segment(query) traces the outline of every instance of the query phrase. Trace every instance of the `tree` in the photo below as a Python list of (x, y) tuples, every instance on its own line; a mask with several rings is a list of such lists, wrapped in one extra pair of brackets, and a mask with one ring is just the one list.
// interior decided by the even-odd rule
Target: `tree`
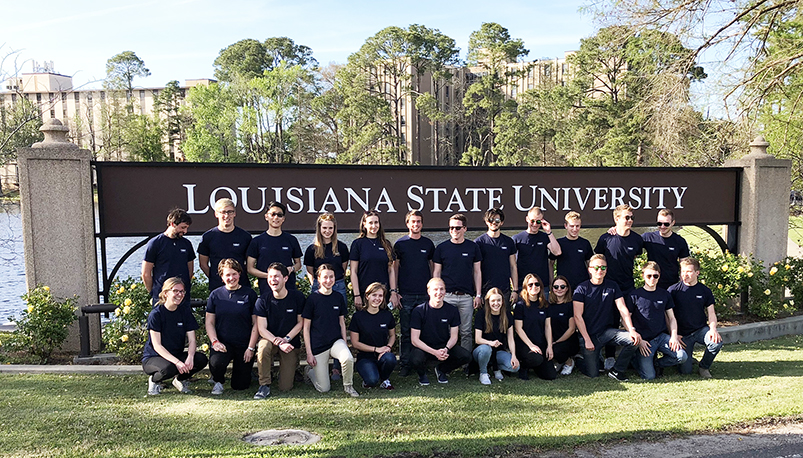
[(264, 72), (279, 66), (282, 61), (291, 66), (298, 65), (305, 68), (313, 68), (317, 66), (317, 62), (312, 56), (312, 49), (303, 45), (298, 45), (291, 39), (287, 37), (274, 37), (266, 39), (264, 43), (254, 39), (243, 39), (221, 50), (214, 62), (215, 76), (218, 80), (225, 82), (232, 82), (239, 78), (245, 81), (263, 76)]
[(130, 159), (151, 162), (160, 162), (168, 160), (168, 156), (164, 152), (162, 142), (164, 134), (163, 122), (159, 117), (158, 113), (151, 115), (142, 115), (138, 114), (134, 115), (129, 119), (123, 135), (127, 155)]
[(163, 120), (164, 133), (167, 138), (168, 159), (175, 162), (176, 152), (182, 143), (185, 126), (187, 122), (186, 118), (180, 111), (182, 95), (182, 91), (179, 85), (178, 81), (173, 80), (168, 83), (155, 98), (154, 103), (154, 107), (156, 115), (155, 119), (159, 119)]
[(189, 118), (189, 125), (186, 130), (186, 138), (182, 145), (185, 156), (189, 161), (207, 162), (239, 162), (243, 160), (236, 146), (235, 126), (237, 115), (237, 109), (232, 91), (228, 86), (221, 84), (212, 84), (208, 86), (197, 86), (190, 89), (187, 98), (187, 104), (181, 108), (181, 112)]
[[(35, 142), (43, 140), (43, 134), (38, 130), (42, 125), (40, 107), (28, 100), (20, 90), (16, 90), (11, 96), (12, 100), (11, 108), (4, 104), (0, 104), (0, 160), (2, 164), (6, 164), (16, 159), (16, 149), (20, 147), (29, 147)], [(19, 62), (20, 54), (19, 50), (9, 49), (4, 43), (0, 47), (0, 81), (4, 81), (17, 76), (20, 72), (21, 63)]]
[(106, 65), (106, 84), (108, 89), (126, 89), (129, 98), (133, 89), (133, 79), (136, 77), (147, 77), (151, 74), (149, 69), (145, 67), (145, 63), (132, 51), (125, 51), (108, 59)]

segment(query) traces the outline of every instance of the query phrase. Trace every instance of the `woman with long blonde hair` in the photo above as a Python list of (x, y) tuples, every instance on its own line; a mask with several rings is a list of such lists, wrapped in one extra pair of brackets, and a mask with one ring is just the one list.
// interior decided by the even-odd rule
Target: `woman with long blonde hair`
[(349, 250), (346, 244), (338, 240), (337, 223), (334, 214), (326, 212), (318, 216), (316, 223), (315, 239), (311, 245), (306, 248), (303, 262), (307, 270), (307, 276), (310, 282), (312, 291), (316, 291), (319, 287), (315, 273), (322, 264), (331, 264), (335, 270), (335, 283), (332, 289), (343, 296), (344, 300), (347, 300), (347, 295), (345, 281), (345, 273), (349, 260)]
[(519, 371), (519, 362), (516, 356), (516, 346), (514, 337), (513, 318), (509, 311), (502, 292), (499, 288), (494, 287), (487, 292), (484, 299), (484, 308), (475, 314), (475, 342), (477, 346), (473, 352), (473, 357), (478, 362), (480, 372), (479, 379), (481, 384), (490, 385), (491, 381), (488, 371), (488, 365), (492, 362), (495, 368), (494, 373), (495, 378), (500, 381), (504, 379), (502, 371), (514, 373)]

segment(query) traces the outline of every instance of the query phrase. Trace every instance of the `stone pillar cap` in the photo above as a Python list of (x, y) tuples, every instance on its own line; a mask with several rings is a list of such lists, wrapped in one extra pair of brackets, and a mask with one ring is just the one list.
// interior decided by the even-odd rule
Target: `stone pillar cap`
[(767, 149), (770, 144), (762, 135), (759, 135), (749, 144), (751, 152), (744, 158), (760, 159), (765, 158), (774, 158), (774, 156), (767, 153)]
[(32, 144), (32, 148), (46, 148), (50, 147), (67, 148), (78, 148), (78, 146), (72, 143), (67, 139), (68, 127), (63, 125), (61, 121), (57, 119), (48, 119), (39, 130), (43, 133), (45, 137), (44, 141)]

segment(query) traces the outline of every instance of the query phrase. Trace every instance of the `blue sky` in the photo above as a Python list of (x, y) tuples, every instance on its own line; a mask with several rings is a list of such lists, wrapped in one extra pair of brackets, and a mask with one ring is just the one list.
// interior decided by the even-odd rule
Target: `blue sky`
[[(19, 50), (17, 62), (23, 72), (31, 72), (31, 59), (38, 62), (53, 61), (57, 72), (73, 76), (75, 85), (96, 85), (105, 75), (105, 61), (121, 51), (131, 50), (144, 60), (153, 76), (135, 80), (137, 86), (162, 86), (170, 80), (213, 77), (212, 63), (221, 49), (244, 38), (264, 39), (275, 36), (288, 36), (297, 43), (311, 47), (315, 58), (323, 65), (332, 61), (342, 63), (371, 36), (383, 28), (392, 25), (404, 27), (415, 23), (438, 29), (455, 40), (464, 58), (470, 33), (478, 29), (483, 22), (497, 22), (508, 29), (512, 37), (522, 39), (530, 53), (527, 59), (562, 57), (565, 51), (578, 49), (581, 38), (593, 35), (594, 29), (591, 18), (577, 11), (586, 1), (566, 0), (559, 2), (536, 0), (513, 0), (444, 2), (413, 0), (398, 2), (357, 0), (347, 2), (314, 0), (282, 1), (233, 0), (226, 2), (209, 0), (109, 1), (72, 0), (68, 1), (39, 0), (32, 2), (5, 2), (0, 20), (0, 57), (12, 49)], [(14, 71), (14, 63), (6, 59), (1, 69), (7, 74)]]

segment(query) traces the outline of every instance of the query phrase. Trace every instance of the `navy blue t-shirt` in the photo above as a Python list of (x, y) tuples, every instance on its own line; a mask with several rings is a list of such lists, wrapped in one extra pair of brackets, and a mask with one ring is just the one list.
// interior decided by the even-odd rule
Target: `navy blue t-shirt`
[(550, 304), (547, 310), (547, 314), (551, 320), (551, 325), (553, 341), (557, 341), (569, 328), (569, 321), (573, 316), (573, 302), (566, 302), (559, 304)]
[(387, 252), (379, 238), (371, 239), (367, 237), (356, 238), (352, 243), (349, 258), (352, 261), (358, 261), (358, 265), (357, 276), (361, 295), (369, 285), (374, 282), (378, 282), (384, 284), (388, 289), (390, 285), (389, 278), (389, 263), (393, 254)]
[(243, 270), (240, 276), (240, 284), (244, 286), (250, 286), (246, 270), (247, 250), (252, 239), (251, 235), (247, 231), (235, 226), (233, 230), (227, 233), (222, 231), (217, 227), (212, 228), (204, 233), (198, 247), (198, 254), (208, 256), (210, 261), (209, 286), (209, 290), (212, 291), (224, 285), (218, 273), (218, 267), (221, 260), (229, 258), (234, 259), (239, 262)]
[(242, 287), (233, 291), (227, 290), (225, 286), (221, 286), (210, 293), (207, 302), (206, 312), (215, 314), (215, 327), (218, 339), (225, 345), (232, 345), (236, 347), (248, 347), (252, 326), (252, 317), (257, 295), (250, 287)]
[(550, 254), (550, 259), (556, 259), (556, 265), (557, 275), (561, 275), (567, 278), (570, 288), (574, 288), (584, 281), (589, 280), (589, 276), (586, 262), (594, 255), (593, 250), (589, 241), (581, 237), (571, 241), (566, 236), (556, 240), (561, 248), (561, 255), (557, 256)]
[[(548, 316), (548, 308), (539, 308), (535, 301), (528, 307), (523, 300), (519, 300), (516, 305), (513, 312), (513, 318), (517, 321), (522, 321), (522, 326), (524, 332), (533, 344), (537, 345), (544, 351), (546, 347), (545, 323)], [(523, 344), (521, 348), (526, 348)]]
[(417, 306), (411, 313), (410, 324), (411, 329), (416, 329), (420, 331), (420, 340), (430, 347), (437, 350), (446, 347), (451, 335), (451, 328), (460, 326), (460, 318), (459, 313), (456, 307), (446, 302), (439, 308), (434, 308), (429, 305), (429, 301)]
[(302, 318), (311, 319), (310, 332), (310, 342), (305, 344), (310, 346), (311, 352), (315, 355), (331, 348), (336, 341), (342, 338), (339, 317), (345, 316), (346, 306), (342, 295), (333, 292), (328, 295), (324, 295), (318, 292), (313, 292), (307, 299), (302, 314)]
[(331, 264), (334, 268), (335, 276), (335, 280), (340, 280), (344, 279), (345, 272), (343, 268), (343, 263), (348, 263), (349, 259), (349, 250), (346, 244), (338, 240), (337, 244), (339, 253), (336, 257), (333, 253), (331, 242), (325, 245), (324, 250), (324, 258), (315, 258), (315, 245), (312, 244), (306, 249), (303, 261), (304, 265), (313, 268), (313, 276), (315, 276), (319, 266), (325, 264)]
[(572, 300), (584, 303), (583, 319), (588, 333), (592, 337), (601, 333), (618, 321), (619, 312), (614, 300), (624, 297), (618, 285), (614, 282), (610, 280), (604, 279), (602, 285), (595, 285), (589, 280), (582, 283), (575, 289)]
[(523, 281), (526, 276), (531, 273), (538, 275), (542, 282), (546, 283), (550, 282), (549, 267), (548, 259), (549, 253), (548, 247), (549, 241), (549, 236), (545, 233), (540, 231), (535, 234), (531, 234), (526, 231), (522, 231), (512, 237), (518, 251), (517, 266), (519, 286), (523, 286)]
[(643, 288), (639, 288), (630, 293), (630, 302), (629, 307), (634, 327), (644, 340), (652, 340), (660, 334), (667, 332), (665, 312), (674, 307), (671, 295), (664, 289), (658, 288), (654, 291), (648, 291)]
[(680, 281), (679, 273), (680, 269), (679, 260), (691, 255), (688, 245), (684, 238), (674, 232), (667, 238), (662, 237), (658, 231), (646, 233), (642, 235), (644, 242), (644, 248), (650, 261), (655, 261), (661, 268), (661, 274), (657, 287), (666, 289)]
[[(181, 359), (185, 346), (187, 332), (193, 331), (198, 329), (198, 324), (193, 314), (192, 310), (189, 306), (181, 305), (174, 311), (169, 311), (164, 304), (160, 304), (152, 309), (147, 320), (147, 330), (159, 332), (162, 346), (175, 357)], [(148, 333), (148, 338), (144, 347), (142, 360), (144, 361), (151, 357), (160, 356), (156, 351), (153, 346), (149, 331)]]
[[(392, 313), (388, 309), (380, 310), (375, 314), (370, 314), (366, 308), (364, 310), (355, 312), (351, 320), (348, 330), (359, 334), (359, 342), (366, 345), (374, 347), (380, 347), (388, 345), (389, 339), (389, 331), (395, 329), (396, 323)], [(378, 355), (373, 352), (358, 351), (357, 355), (357, 359), (367, 358), (376, 360)]]
[[(287, 290), (287, 295), (281, 299), (276, 299), (271, 289), (269, 294), (261, 296), (257, 299), (254, 311), (254, 315), (266, 318), (267, 322), (267, 329), (274, 335), (282, 338), (288, 335), (298, 322), (298, 316), (302, 314), (305, 304), (306, 299), (301, 291), (295, 290)], [(300, 331), (289, 343), (296, 348), (300, 348), (300, 338), (302, 333)]]
[(431, 278), (430, 262), (433, 258), (435, 247), (433, 243), (429, 238), (422, 236), (418, 239), (411, 239), (408, 234), (398, 239), (394, 245), (394, 253), (399, 262), (398, 282), (397, 286), (401, 295), (409, 294), (412, 295), (427, 295), (426, 284)]
[(606, 279), (616, 282), (622, 292), (627, 292), (633, 289), (635, 285), (633, 276), (634, 262), (635, 257), (641, 254), (644, 242), (641, 236), (637, 233), (631, 230), (629, 234), (625, 237), (618, 235), (612, 235), (605, 233), (601, 235), (595, 249), (595, 253), (600, 253), (605, 255), (607, 263), (607, 272)]
[(482, 254), (477, 244), (469, 240), (465, 240), (459, 244), (452, 243), (451, 239), (439, 244), (434, 251), (433, 260), (436, 264), (441, 264), (441, 277), (444, 282), (447, 292), (451, 293), (456, 292), (466, 293), (472, 295), (481, 293), (475, 290), (474, 281), (474, 263), (483, 261)]
[[(501, 329), (500, 322), (501, 315), (491, 315), (491, 320), (492, 328), (491, 332), (486, 332), (485, 310), (480, 308), (475, 315), (474, 329), (482, 331), (481, 337), (486, 340), (491, 341), (498, 340), (503, 344), (499, 347), (493, 349), (496, 350), (504, 350), (508, 351), (507, 329)], [(508, 321), (508, 329), (514, 326), (514, 320), (512, 314), (508, 313), (507, 315)]]
[(184, 237), (171, 238), (162, 233), (150, 240), (147, 245), (144, 260), (154, 264), (152, 272), (153, 285), (150, 295), (157, 300), (163, 284), (168, 278), (177, 277), (182, 279), (188, 292), (185, 300), (189, 299), (189, 294), (191, 275), (188, 268), (188, 263), (196, 258), (191, 242)]
[(500, 233), (499, 237), (494, 238), (485, 233), (478, 237), (475, 241), (479, 248), (482, 256), (481, 268), (482, 276), (482, 281), (481, 286), (483, 294), (492, 288), (496, 287), (506, 294), (510, 292), (511, 275), (510, 264), (510, 256), (515, 255), (517, 251), (515, 242), (508, 236)]
[(715, 303), (713, 294), (707, 286), (699, 282), (692, 286), (687, 286), (683, 282), (679, 282), (669, 288), (669, 292), (671, 295), (675, 306), (674, 311), (678, 327), (678, 334), (681, 336), (686, 336), (706, 326), (708, 322), (707, 307)]
[[(257, 259), (255, 267), (262, 272), (267, 272), (270, 265), (274, 262), (280, 262), (289, 268), (293, 266), (295, 258), (301, 258), (302, 252), (298, 241), (296, 237), (286, 232), (282, 232), (279, 236), (272, 236), (265, 232), (253, 238), (247, 250), (247, 256)], [(260, 295), (266, 294), (270, 289), (267, 284), (267, 280), (263, 278), (259, 278), (258, 283)], [(294, 273), (289, 276), (286, 286), (287, 289), (296, 289), (296, 275)]]

